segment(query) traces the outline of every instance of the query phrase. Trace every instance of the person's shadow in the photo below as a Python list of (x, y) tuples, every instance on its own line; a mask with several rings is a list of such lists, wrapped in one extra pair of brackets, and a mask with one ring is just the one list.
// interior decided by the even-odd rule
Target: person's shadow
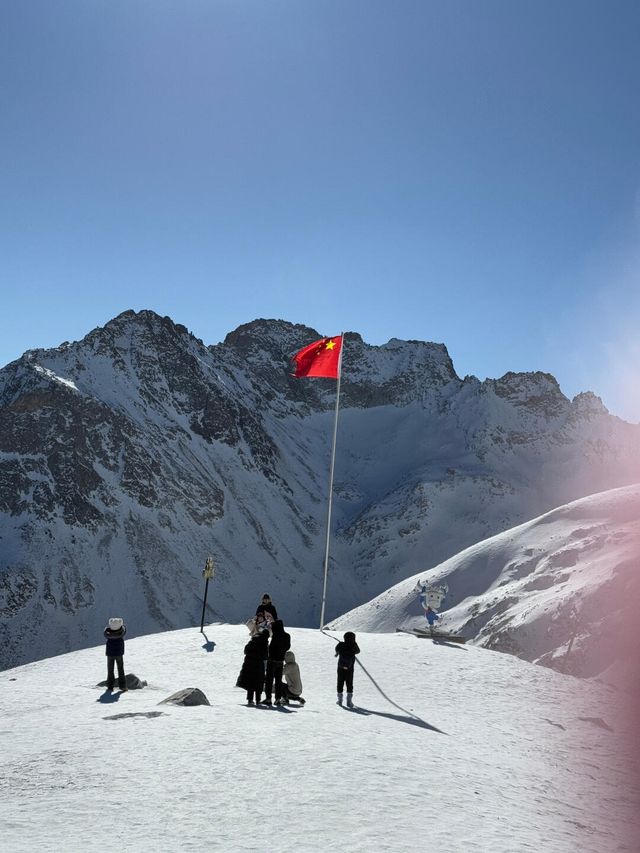
[(109, 704), (114, 703), (119, 701), (120, 695), (119, 691), (115, 693), (108, 690), (104, 690), (106, 691), (95, 701), (105, 704)]
[(440, 733), (447, 734), (418, 717), (395, 702), (384, 692), (380, 686), (359, 659), (355, 659), (359, 666), (374, 685), (380, 694), (391, 704), (404, 714), (400, 715), (370, 710), (368, 709), (361, 709), (364, 713), (376, 715), (403, 722)]
[(402, 722), (439, 733), (444, 733), (436, 727), (428, 723), (415, 715), (411, 715), (407, 716), (396, 714), (382, 712), (358, 706), (351, 708), (345, 707), (345, 709), (353, 713), (358, 713), (364, 715), (373, 715), (397, 721)]
[(209, 652), (213, 652), (215, 648), (216, 644), (213, 640), (210, 641), (204, 631), (201, 631), (204, 637), (206, 642), (204, 643), (202, 647), (205, 651)]
[(455, 643), (444, 640), (437, 637), (431, 637), (432, 641), (434, 645), (443, 646), (459, 650), (468, 651), (468, 649), (458, 643)]

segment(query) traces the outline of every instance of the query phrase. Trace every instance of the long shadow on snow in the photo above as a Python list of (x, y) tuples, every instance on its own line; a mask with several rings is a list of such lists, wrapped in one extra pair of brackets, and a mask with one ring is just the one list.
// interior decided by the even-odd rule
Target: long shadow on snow
[(460, 644), (448, 642), (443, 640), (439, 640), (438, 638), (431, 638), (434, 645), (443, 646), (448, 648), (452, 648), (458, 650), (467, 651), (469, 650)]
[(381, 712), (359, 706), (352, 708), (342, 706), (344, 710), (354, 713), (358, 713), (364, 715), (373, 715), (405, 723), (440, 733), (444, 733), (436, 727), (432, 725), (412, 714), (405, 716), (389, 713)]
[(153, 719), (157, 717), (166, 715), (165, 712), (151, 711), (149, 712), (135, 712), (116, 714), (103, 717), (104, 720), (117, 720), (121, 719), (138, 717), (150, 719)]

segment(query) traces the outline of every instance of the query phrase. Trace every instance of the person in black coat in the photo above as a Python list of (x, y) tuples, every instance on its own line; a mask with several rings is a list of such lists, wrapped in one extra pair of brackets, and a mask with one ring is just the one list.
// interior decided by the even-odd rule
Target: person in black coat
[(275, 620), (272, 626), (272, 635), (269, 647), (266, 676), (264, 704), (272, 705), (271, 697), (275, 681), (275, 693), (276, 705), (284, 704), (282, 693), (282, 682), (285, 652), (289, 650), (291, 645), (291, 636), (285, 632), (282, 620)]
[(244, 648), (244, 660), (237, 683), (241, 687), (247, 690), (247, 705), (259, 704), (265, 680), (265, 666), (268, 655), (268, 634), (262, 631), (251, 638)]
[(356, 641), (356, 635), (352, 632), (345, 632), (343, 640), (336, 645), (335, 656), (338, 657), (337, 674), (337, 704), (343, 705), (343, 691), (345, 684), (347, 689), (347, 707), (353, 707), (353, 678), (356, 655), (361, 653)]
[(120, 691), (127, 691), (125, 678), (123, 660), (125, 645), (124, 637), (127, 632), (121, 617), (111, 617), (104, 631), (104, 636), (106, 639), (106, 646), (105, 653), (107, 657), (107, 682), (106, 689), (110, 691), (113, 690), (115, 681), (114, 672), (114, 665), (117, 665), (118, 673), (118, 686)]

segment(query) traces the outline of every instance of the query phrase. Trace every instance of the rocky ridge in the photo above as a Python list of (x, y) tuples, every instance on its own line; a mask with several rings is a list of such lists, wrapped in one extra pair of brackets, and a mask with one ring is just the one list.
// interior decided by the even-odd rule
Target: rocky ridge
[[(204, 558), (211, 553), (219, 566), (210, 597), (209, 618), (240, 620), (251, 612), (258, 594), (268, 588), (289, 624), (314, 625), (318, 617), (335, 381), (294, 379), (290, 374), (291, 353), (320, 336), (314, 329), (277, 320), (257, 320), (232, 331), (223, 342), (209, 347), (170, 319), (148, 311), (127, 311), (79, 341), (48, 350), (32, 350), (0, 371), (0, 664), (4, 667), (99, 642), (104, 619), (115, 613), (123, 614), (136, 634), (199, 623)], [(568, 401), (552, 376), (543, 373), (507, 374), (497, 381), (458, 377), (444, 345), (394, 339), (376, 348), (352, 332), (346, 334), (335, 490), (329, 615), (338, 615), (417, 571), (436, 564), (469, 545), (570, 500), (640, 479), (640, 428), (609, 415), (598, 399), (588, 392)]]

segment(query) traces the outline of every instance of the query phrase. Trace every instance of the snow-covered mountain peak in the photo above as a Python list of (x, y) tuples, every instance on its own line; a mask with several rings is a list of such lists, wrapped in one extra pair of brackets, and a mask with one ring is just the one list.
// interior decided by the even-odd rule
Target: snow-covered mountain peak
[(393, 337), (385, 344), (381, 345), (380, 349), (392, 352), (408, 354), (424, 362), (429, 361), (435, 364), (439, 363), (445, 366), (449, 371), (451, 378), (458, 378), (453, 366), (453, 364), (447, 348), (445, 344), (411, 339), (407, 340)]
[(193, 344), (205, 351), (204, 345), (187, 330), (185, 326), (175, 323), (167, 316), (163, 317), (148, 309), (137, 312), (131, 311), (124, 312), (103, 326), (89, 333), (76, 347), (80, 354), (104, 356), (112, 358), (118, 368), (124, 372), (131, 371), (136, 374), (141, 366), (153, 359), (157, 359), (161, 369), (170, 374), (172, 370), (173, 359), (180, 359), (191, 350)]
[(578, 393), (572, 400), (572, 406), (578, 416), (588, 418), (600, 415), (608, 415), (609, 411), (603, 403), (600, 397), (589, 391)]
[(143, 309), (139, 311), (128, 309), (107, 322), (103, 327), (99, 327), (88, 334), (83, 340), (90, 341), (96, 338), (110, 337), (115, 340), (122, 336), (126, 339), (147, 338), (153, 337), (160, 338), (166, 335), (192, 336), (185, 326), (175, 322), (169, 317), (160, 315), (149, 309)]
[(458, 387), (460, 382), (445, 346), (437, 343), (414, 341), (405, 341), (395, 338), (380, 346), (373, 346), (364, 342), (361, 337), (346, 335), (343, 357), (343, 369), (349, 392), (354, 396), (354, 403), (359, 398), (372, 399), (383, 405), (388, 404), (403, 405), (421, 397), (426, 389), (440, 389), (454, 381)]
[(520, 373), (508, 372), (499, 379), (493, 381), (493, 387), (496, 395), (509, 401), (513, 406), (526, 408), (531, 413), (545, 417), (555, 417), (566, 413), (570, 404), (568, 398), (563, 394), (555, 377), (547, 373), (541, 372), (532, 372)]
[(307, 344), (321, 337), (317, 331), (307, 326), (276, 319), (258, 319), (242, 325), (227, 334), (224, 340), (224, 346), (235, 350), (245, 358), (251, 358), (255, 353), (284, 354), (288, 357)]
[[(223, 342), (209, 347), (172, 320), (149, 311), (127, 311), (78, 342), (47, 350), (33, 350), (0, 371), (0, 656), (4, 665), (79, 646), (105, 617), (104, 609), (125, 599), (146, 631), (192, 623), (200, 617), (200, 566), (211, 553), (219, 562), (214, 608), (221, 617), (246, 618), (243, 590), (269, 588), (302, 626), (317, 623), (335, 380), (293, 378), (290, 356), (320, 335), (314, 329), (280, 320), (258, 319), (231, 332)], [(423, 567), (436, 565), (469, 545), (577, 497), (640, 480), (640, 428), (568, 402), (547, 374), (508, 374), (500, 380), (459, 379), (443, 344), (393, 339), (382, 346), (370, 346), (355, 332), (346, 332), (336, 465), (328, 616), (335, 617)]]

